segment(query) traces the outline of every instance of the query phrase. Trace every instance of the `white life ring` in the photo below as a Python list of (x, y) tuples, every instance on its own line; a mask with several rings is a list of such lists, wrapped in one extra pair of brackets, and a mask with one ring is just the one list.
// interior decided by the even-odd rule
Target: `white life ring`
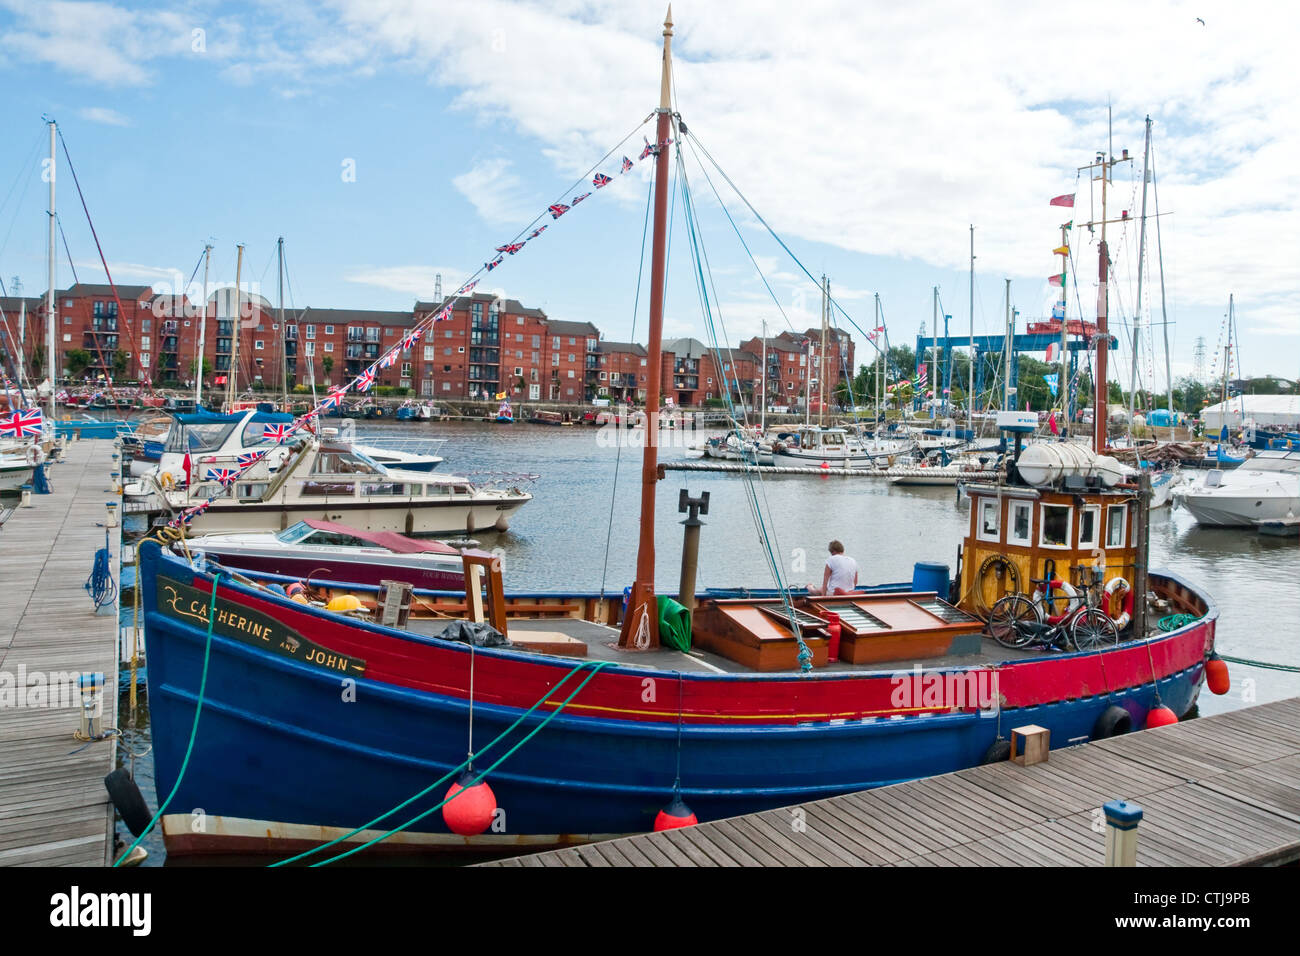
[(34, 467), (38, 466), (44, 463), (46, 456), (44, 451), (39, 445), (33, 444), (28, 446), (24, 454), (25, 459), (28, 464)]
[[(1106, 612), (1118, 629), (1122, 630), (1129, 625), (1132, 619), (1133, 601), (1133, 594), (1131, 585), (1123, 577), (1115, 577), (1105, 584), (1106, 604)], [(1122, 597), (1121, 612), (1117, 617), (1110, 612), (1113, 597), (1118, 594)]]
[[(1051, 614), (1047, 615), (1048, 622), (1055, 623), (1061, 620), (1078, 609), (1082, 603), (1078, 591), (1067, 581), (1060, 579), (1055, 579), (1048, 582), (1048, 593), (1046, 597), (1038, 588), (1033, 592), (1032, 600), (1035, 605), (1045, 601), (1053, 590), (1061, 590), (1067, 599), (1065, 610), (1058, 614)], [(1055, 601), (1050, 607), (1056, 607)]]

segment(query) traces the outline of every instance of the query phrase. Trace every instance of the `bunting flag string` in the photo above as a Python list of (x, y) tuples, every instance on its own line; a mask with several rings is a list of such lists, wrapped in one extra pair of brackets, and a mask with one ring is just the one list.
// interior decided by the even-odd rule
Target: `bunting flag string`
[[(253, 456), (242, 456), (236, 469), (213, 469), (209, 471), (208, 479), (219, 482), (223, 490), (254, 465), (261, 461), (276, 447), (285, 443), (296, 433), (305, 428), (311, 431), (309, 423), (327, 410), (341, 408), (343, 396), (350, 390), (367, 391), (375, 384), (376, 370), (393, 367), (402, 352), (413, 348), (425, 331), (434, 324), (452, 319), (455, 300), (470, 294), (478, 284), (478, 278), (471, 278), (447, 299), (439, 311), (427, 314), (403, 336), (402, 340), (382, 356), (377, 362), (343, 384), (331, 388), (326, 398), (289, 425), (264, 426), (263, 438), (276, 444)], [(540, 236), (550, 225), (542, 224), (531, 229), (526, 238), (501, 245), (493, 250), (498, 254), (484, 263), (481, 272), (490, 272), (503, 263), (505, 255), (513, 256), (524, 249), (526, 243)], [(210, 506), (219, 492), (180, 513), (170, 524), (175, 527), (183, 526)], [(550, 205), (546, 211), (556, 220), (593, 194), (591, 190), (572, 197), (567, 205), (560, 201)], [(638, 159), (655, 156), (675, 141), (671, 137), (662, 143), (651, 144), (644, 136), (645, 146)], [(591, 181), (594, 189), (600, 189), (612, 182), (613, 177), (598, 172)], [(619, 169), (619, 175), (626, 174), (636, 164), (624, 154)], [(242, 457), (252, 458), (246, 464)], [(0, 428), (4, 428), (4, 421), (0, 419)]]
[(1048, 281), (1051, 285), (1064, 288), (1065, 278), (1065, 273), (1061, 273), (1050, 276)]
[(1065, 256), (1069, 256), (1069, 249), (1068, 245), (1063, 245), (1053, 250), (1053, 254)]
[(1049, 205), (1053, 206), (1070, 207), (1074, 207), (1075, 198), (1073, 194), (1065, 194), (1051, 198)]

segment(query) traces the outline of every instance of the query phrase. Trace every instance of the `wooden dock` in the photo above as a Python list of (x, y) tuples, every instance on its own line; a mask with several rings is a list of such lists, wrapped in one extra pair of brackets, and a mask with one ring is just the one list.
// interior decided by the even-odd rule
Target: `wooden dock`
[(1145, 810), (1136, 838), (1138, 866), (1205, 866), (1282, 864), (1300, 861), (1300, 698), (1295, 698), (1052, 752), (1048, 762), (1026, 767), (1007, 762), (661, 833), (652, 833), (480, 864), (490, 866), (606, 867), (611, 866), (1102, 866), (1106, 855), (1102, 804), (1119, 799), (1134, 801)]
[[(102, 724), (114, 728), (117, 714), (117, 600), (97, 614), (84, 585), (92, 569), (95, 552), (105, 545), (106, 502), (116, 499), (109, 480), (113, 442), (88, 440), (67, 444), (63, 461), (46, 467), (53, 493), (32, 498), (32, 507), (16, 509), (0, 533), (0, 681), (8, 682), (13, 698), (0, 707), (0, 865), (105, 865), (111, 858), (114, 814), (102, 780), (115, 766), (115, 743), (112, 739), (88, 744), (73, 737), (80, 724), (80, 701), (75, 682), (60, 689), (50, 681), (53, 675), (104, 673)], [(114, 579), (118, 574), (120, 526), (109, 531)], [(43, 684), (50, 693), (43, 704), (23, 687)]]
[(826, 466), (757, 465), (713, 459), (687, 459), (662, 462), (664, 470), (699, 472), (736, 473), (758, 473), (762, 475), (812, 475), (827, 477), (891, 479), (896, 478), (944, 479), (955, 483), (961, 480), (975, 480), (996, 476), (996, 471), (974, 471), (951, 467), (892, 466), (888, 468), (849, 467), (830, 463)]

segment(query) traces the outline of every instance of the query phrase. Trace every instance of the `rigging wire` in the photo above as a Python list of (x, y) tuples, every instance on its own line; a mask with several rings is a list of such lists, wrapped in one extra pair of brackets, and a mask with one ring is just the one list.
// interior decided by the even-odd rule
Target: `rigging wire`
[[(615, 420), (614, 425), (617, 433), (615, 466), (605, 549), (601, 580), (600, 595), (604, 599), (612, 539), (619, 471), (623, 441), (623, 425)], [(647, 195), (637, 281), (632, 318), (630, 341), (635, 343), (635, 334), (644, 269), (647, 242), (654, 187), (653, 177), (647, 191)]]

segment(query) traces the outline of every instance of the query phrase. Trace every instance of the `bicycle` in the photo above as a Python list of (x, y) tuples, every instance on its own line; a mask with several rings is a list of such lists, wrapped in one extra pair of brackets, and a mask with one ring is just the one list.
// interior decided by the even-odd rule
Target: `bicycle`
[[(1061, 649), (1093, 650), (1119, 644), (1119, 630), (1106, 612), (1098, 606), (1096, 580), (1088, 584), (1078, 605), (1071, 610), (1068, 603), (1079, 599), (1080, 595), (1067, 595), (1059, 598), (1052, 594), (1053, 579), (1049, 577), (1030, 581), (1045, 589), (1047, 596), (1036, 602), (1021, 593), (1007, 595), (996, 602), (988, 618), (988, 633), (1000, 644), (1008, 648), (1022, 649), (1034, 646), (1057, 647)], [(1051, 614), (1057, 600), (1067, 601), (1067, 609), (1060, 615)], [(1041, 604), (1048, 604), (1048, 614), (1044, 614)]]

